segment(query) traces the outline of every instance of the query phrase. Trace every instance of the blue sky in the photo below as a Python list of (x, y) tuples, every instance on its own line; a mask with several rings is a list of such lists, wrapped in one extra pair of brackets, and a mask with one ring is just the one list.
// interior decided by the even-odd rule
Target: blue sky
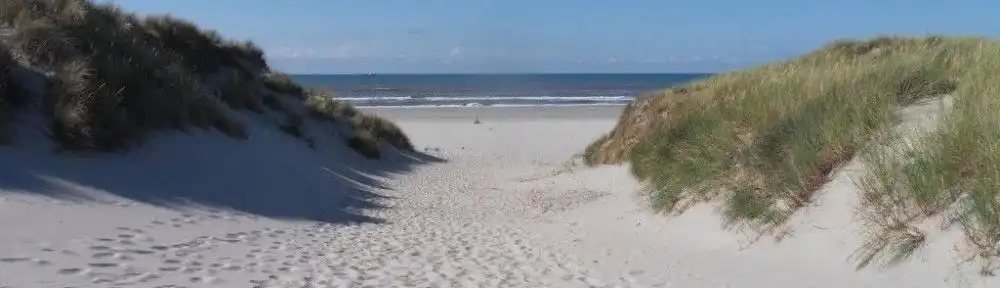
[(388, 0), (297, 1), (249, 0), (113, 0), (124, 9), (142, 14), (169, 13), (195, 22), (232, 38), (253, 40), (265, 49), (272, 66), (293, 73), (491, 73), (600, 72), (715, 72), (741, 68), (794, 56), (818, 47), (833, 39), (867, 37), (882, 34), (953, 34), (995, 36), (1000, 34), (1000, 26), (995, 20), (1000, 9), (1000, 1), (962, 0), (867, 0), (822, 1), (818, 0), (695, 0), (679, 1), (629, 0), (611, 1), (589, 0), (424, 0), (420, 1)]

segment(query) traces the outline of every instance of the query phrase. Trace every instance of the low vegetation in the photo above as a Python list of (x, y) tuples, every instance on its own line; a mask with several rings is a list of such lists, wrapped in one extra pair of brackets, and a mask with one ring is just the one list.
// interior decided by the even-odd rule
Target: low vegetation
[[(93, 151), (119, 151), (140, 144), (150, 133), (165, 129), (214, 128), (234, 138), (248, 138), (249, 134), (233, 112), (248, 111), (261, 115), (274, 111), (284, 115), (280, 130), (305, 138), (304, 124), (295, 121), (305, 112), (288, 109), (304, 105), (286, 105), (288, 100), (303, 102), (306, 98), (306, 90), (287, 75), (269, 69), (262, 50), (251, 42), (226, 40), (214, 31), (201, 29), (194, 24), (168, 15), (142, 17), (122, 11), (112, 4), (77, 0), (24, 0), (0, 2), (0, 64), (0, 127), (11, 118), (18, 98), (38, 98), (39, 109), (49, 121), (51, 138), (66, 149)], [(392, 123), (352, 110), (351, 114), (328, 114), (332, 119), (349, 123), (368, 123), (357, 119), (378, 119), (382, 127), (369, 127), (359, 124), (344, 137), (345, 144), (362, 135), (350, 135), (364, 131), (397, 147), (408, 148), (397, 140), (406, 138)], [(18, 88), (17, 73), (36, 71), (46, 79), (42, 91), (26, 91)], [(330, 97), (324, 100), (331, 106), (349, 106)], [(16, 54), (25, 61), (14, 61)], [(369, 150), (357, 150), (368, 156)]]
[(398, 149), (413, 151), (414, 147), (407, 136), (392, 122), (376, 116), (361, 113), (349, 103), (334, 100), (329, 91), (318, 89), (311, 89), (305, 103), (310, 115), (317, 119), (336, 122), (344, 120), (352, 133), (348, 137), (348, 145), (366, 157), (375, 158), (381, 157), (378, 147), (379, 142), (383, 141)]
[(0, 45), (0, 143), (6, 142), (8, 137), (8, 121), (10, 121), (13, 115), (11, 115), (14, 104), (18, 102), (18, 95), (20, 92), (17, 86), (19, 82), (14, 77), (15, 70), (18, 66), (7, 47)]
[[(589, 165), (629, 162), (634, 175), (647, 182), (653, 207), (665, 212), (679, 212), (692, 203), (721, 199), (727, 224), (767, 232), (784, 223), (793, 213), (809, 204), (834, 170), (860, 153), (868, 171), (858, 182), (862, 189), (862, 211), (873, 230), (870, 239), (858, 254), (860, 267), (878, 260), (900, 259), (922, 243), (922, 233), (914, 225), (938, 214), (948, 222), (960, 223), (970, 243), (977, 248), (981, 259), (995, 258), (1000, 244), (1000, 147), (993, 139), (1000, 139), (1000, 101), (997, 84), (1000, 79), (1000, 43), (986, 39), (935, 37), (917, 38), (881, 37), (866, 41), (839, 41), (797, 59), (719, 75), (642, 98), (629, 105), (614, 130), (587, 148), (584, 156)], [(901, 137), (916, 141), (893, 140), (890, 132), (896, 123), (895, 111), (917, 101), (947, 94), (954, 98), (954, 106), (933, 133)]]
[(288, 75), (284, 73), (271, 71), (263, 75), (263, 85), (271, 90), (288, 95), (305, 95), (306, 89), (296, 82)]

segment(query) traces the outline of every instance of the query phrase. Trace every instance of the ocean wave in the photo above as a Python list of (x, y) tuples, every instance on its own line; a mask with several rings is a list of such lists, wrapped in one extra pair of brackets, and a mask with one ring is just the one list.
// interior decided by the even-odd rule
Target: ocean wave
[(565, 104), (567, 103), (559, 104), (492, 104), (486, 105), (478, 103), (458, 104), (431, 104), (409, 105), (358, 105), (357, 108), (464, 108), (487, 107), (512, 107), (510, 108), (519, 107), (566, 107), (589, 106), (622, 106), (627, 105), (624, 103), (579, 103)]
[(334, 97), (335, 99), (349, 101), (405, 101), (412, 100), (415, 98), (408, 96), (394, 96), (390, 97)]
[(389, 96), (391, 97), (337, 97), (337, 99), (349, 101), (361, 102), (384, 101), (412, 101), (449, 102), (486, 101), (534, 101), (557, 102), (591, 101), (598, 102), (627, 101), (635, 100), (629, 96), (510, 96), (506, 97), (496, 96), (470, 96), (448, 97), (435, 96), (431, 97)]

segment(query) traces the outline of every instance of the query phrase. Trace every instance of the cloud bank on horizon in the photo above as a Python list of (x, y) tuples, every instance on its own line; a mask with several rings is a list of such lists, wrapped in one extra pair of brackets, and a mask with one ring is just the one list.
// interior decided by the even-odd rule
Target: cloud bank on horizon
[(745, 1), (727, 0), (683, 1), (634, 0), (616, 3), (594, 0), (564, 1), (493, 0), (473, 1), (445, 0), (411, 1), (326, 1), (280, 2), (261, 0), (230, 1), (154, 0), (112, 0), (127, 10), (147, 14), (169, 13), (195, 22), (229, 37), (252, 40), (262, 46), (275, 67), (294, 73), (497, 73), (582, 72), (714, 72), (742, 68), (798, 55), (835, 39), (869, 37), (881, 34), (953, 34), (994, 36), (1000, 34), (1000, 26), (993, 25), (993, 11), (1000, 9), (1000, 2), (976, 0), (950, 2), (930, 0), (842, 1), (802, 1), (780, 0)]

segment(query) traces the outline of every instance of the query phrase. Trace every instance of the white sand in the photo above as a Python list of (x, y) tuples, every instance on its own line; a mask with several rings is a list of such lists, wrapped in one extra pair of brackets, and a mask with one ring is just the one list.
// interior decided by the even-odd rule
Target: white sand
[[(391, 155), (383, 162), (367, 162), (343, 149), (308, 150), (303, 143), (262, 127), (252, 127), (250, 140), (238, 141), (203, 132), (157, 137), (139, 149), (120, 155), (96, 157), (53, 156), (40, 138), (22, 136), (17, 146), (0, 148), (0, 270), (0, 287), (301, 287), (928, 287), (998, 287), (996, 279), (977, 276), (974, 265), (959, 266), (951, 247), (959, 241), (959, 233), (932, 234), (931, 243), (913, 259), (893, 268), (856, 270), (848, 257), (861, 241), (853, 219), (857, 193), (849, 177), (856, 163), (837, 173), (817, 203), (796, 216), (789, 235), (776, 245), (769, 237), (751, 246), (744, 235), (720, 228), (719, 217), (709, 204), (696, 206), (680, 217), (651, 215), (636, 194), (637, 184), (623, 167), (582, 168), (565, 165), (573, 154), (614, 125), (619, 107), (570, 108), (388, 109), (375, 111), (397, 121), (426, 155)], [(324, 138), (316, 146), (334, 148), (336, 139)], [(484, 123), (471, 123), (477, 112)]]

